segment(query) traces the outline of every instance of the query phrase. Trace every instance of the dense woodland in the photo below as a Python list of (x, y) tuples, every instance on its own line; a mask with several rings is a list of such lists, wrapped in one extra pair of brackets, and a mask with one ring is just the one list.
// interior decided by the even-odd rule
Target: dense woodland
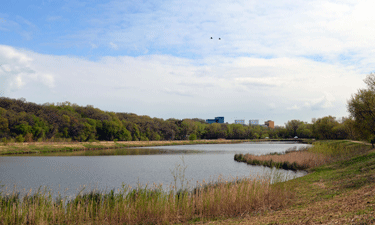
[(277, 127), (273, 129), (259, 126), (245, 126), (238, 124), (207, 124), (203, 119), (168, 119), (152, 118), (148, 116), (141, 116), (131, 113), (119, 113), (103, 111), (90, 105), (80, 106), (68, 102), (58, 103), (46, 103), (42, 105), (28, 102), (24, 99), (12, 99), (2, 97), (0, 101), (0, 137), (2, 141), (15, 141), (19, 142), (28, 141), (93, 141), (97, 140), (110, 141), (116, 140), (121, 141), (176, 140), (213, 139), (223, 138), (228, 139), (256, 139), (269, 137), (273, 139), (282, 138), (292, 138), (296, 136), (303, 138), (328, 139), (358, 139), (353, 131), (354, 120), (346, 118), (336, 119), (335, 117), (329, 116), (317, 119), (313, 119), (311, 123), (295, 120), (288, 121), (284, 127)]

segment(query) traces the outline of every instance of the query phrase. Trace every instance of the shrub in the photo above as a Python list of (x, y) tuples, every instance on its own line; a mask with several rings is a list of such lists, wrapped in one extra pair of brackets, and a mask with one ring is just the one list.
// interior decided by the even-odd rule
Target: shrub
[(191, 140), (192, 141), (197, 139), (197, 135), (195, 134), (190, 134), (189, 136), (189, 140)]
[(7, 145), (9, 141), (6, 137), (3, 137), (1, 140), (4, 145)]
[(30, 133), (28, 133), (26, 134), (24, 140), (25, 138), (25, 142), (32, 142), (33, 140), (33, 135)]
[(16, 142), (24, 142), (25, 139), (24, 138), (21, 134), (16, 137)]

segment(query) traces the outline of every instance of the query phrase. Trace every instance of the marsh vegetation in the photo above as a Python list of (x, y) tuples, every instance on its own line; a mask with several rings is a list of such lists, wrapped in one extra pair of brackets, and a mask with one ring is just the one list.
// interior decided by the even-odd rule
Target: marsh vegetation
[[(60, 197), (53, 199), (51, 190), (39, 189), (34, 192), (31, 190), (22, 196), (15, 189), (11, 192), (3, 191), (0, 198), (0, 224), (81, 224), (85, 223), (112, 224), (154, 224), (177, 223), (217, 218), (223, 218), (261, 212), (267, 210), (276, 210), (283, 207), (291, 202), (294, 195), (291, 187), (286, 187), (285, 183), (277, 182), (283, 179), (277, 172), (262, 177), (252, 178), (234, 178), (230, 180), (219, 179), (214, 182), (197, 182), (192, 190), (184, 177), (185, 164), (178, 164), (172, 172), (176, 183), (170, 186), (168, 191), (160, 185), (145, 186), (139, 185), (135, 188), (124, 185), (120, 189), (107, 192), (94, 190), (85, 193), (81, 192), (73, 198)], [(183, 183), (177, 190), (177, 182)], [(271, 185), (271, 180), (276, 183)]]
[(329, 163), (350, 158), (356, 155), (365, 153), (372, 147), (370, 146), (350, 141), (321, 141), (313, 143), (312, 147), (303, 147), (298, 149), (295, 147), (289, 149), (281, 153), (272, 153), (264, 155), (238, 154), (234, 156), (235, 161), (244, 162), (251, 165), (258, 165), (294, 170), (304, 170)]

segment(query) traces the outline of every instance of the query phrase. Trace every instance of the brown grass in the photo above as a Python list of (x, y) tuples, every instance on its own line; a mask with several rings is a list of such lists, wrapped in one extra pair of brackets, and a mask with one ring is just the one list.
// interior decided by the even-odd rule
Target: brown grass
[(259, 224), (257, 225), (285, 224), (375, 224), (375, 148), (364, 154), (360, 152), (354, 157), (341, 161), (315, 168), (312, 173), (300, 178), (288, 181), (294, 186), (295, 197), (292, 204), (280, 210), (271, 210), (254, 214), (248, 214), (243, 217), (234, 217), (222, 220), (210, 221), (206, 221), (207, 224)]
[(110, 141), (82, 142), (35, 142), (13, 143), (8, 143), (5, 145), (0, 145), (0, 154), (15, 154), (34, 153), (47, 152), (70, 151), (90, 150), (105, 149), (111, 149), (124, 148), (137, 147), (158, 146), (179, 145), (202, 144), (222, 144), (239, 143), (247, 140), (234, 140), (218, 139), (216, 140), (196, 140), (192, 141), (186, 140), (160, 141), (116, 141), (118, 142)]
[(350, 141), (332, 141), (328, 142), (315, 142), (312, 147), (309, 147), (301, 149), (293, 148), (289, 149), (283, 153), (273, 153), (265, 155), (237, 154), (235, 156), (235, 161), (245, 162), (252, 165), (261, 165), (269, 167), (276, 167), (286, 169), (299, 170), (312, 168), (336, 161), (347, 159), (356, 155), (366, 154), (371, 147), (371, 146), (359, 143), (355, 143)]
[(251, 160), (267, 161), (280, 162), (285, 162), (294, 163), (294, 162), (301, 166), (305, 168), (311, 168), (317, 166), (319, 166), (331, 161), (331, 159), (322, 154), (310, 153), (312, 152), (304, 151), (294, 151), (296, 152), (291, 152), (286, 154), (278, 155), (277, 154), (273, 155), (259, 155), (261, 156), (246, 154), (244, 157), (246, 161)]
[(291, 189), (282, 184), (276, 185), (270, 185), (270, 179), (249, 179), (235, 179), (231, 182), (220, 180), (216, 183), (201, 183), (191, 192), (183, 192), (175, 193), (174, 191), (166, 192), (158, 187), (153, 189), (139, 188), (135, 190), (126, 189), (120, 190), (118, 194), (110, 193), (92, 193), (81, 195), (70, 201), (62, 200), (52, 200), (49, 194), (38, 193), (25, 197), (21, 203), (18, 196), (13, 195), (0, 197), (0, 224), (126, 224), (160, 224), (181, 223), (216, 218), (224, 218), (279, 209), (290, 203), (293, 193)]

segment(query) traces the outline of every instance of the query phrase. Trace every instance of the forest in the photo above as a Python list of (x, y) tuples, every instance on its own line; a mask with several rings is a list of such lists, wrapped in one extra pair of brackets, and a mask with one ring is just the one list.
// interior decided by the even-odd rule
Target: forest
[(329, 139), (358, 139), (359, 135), (354, 132), (354, 120), (350, 118), (343, 118), (337, 119), (332, 116), (314, 119), (310, 123), (298, 120), (290, 120), (282, 127), (271, 128), (259, 126), (246, 126), (239, 124), (207, 124), (205, 120), (196, 118), (190, 119), (163, 119), (137, 115), (132, 113), (109, 112), (96, 108), (91, 105), (83, 106), (68, 102), (39, 104), (28, 102), (24, 98), (14, 99), (2, 97), (0, 101), (0, 138), (2, 142), (64, 141), (77, 141), (81, 142), (90, 141), (137, 141), (215, 139), (257, 139), (268, 138), (272, 139), (297, 137), (302, 138)]

